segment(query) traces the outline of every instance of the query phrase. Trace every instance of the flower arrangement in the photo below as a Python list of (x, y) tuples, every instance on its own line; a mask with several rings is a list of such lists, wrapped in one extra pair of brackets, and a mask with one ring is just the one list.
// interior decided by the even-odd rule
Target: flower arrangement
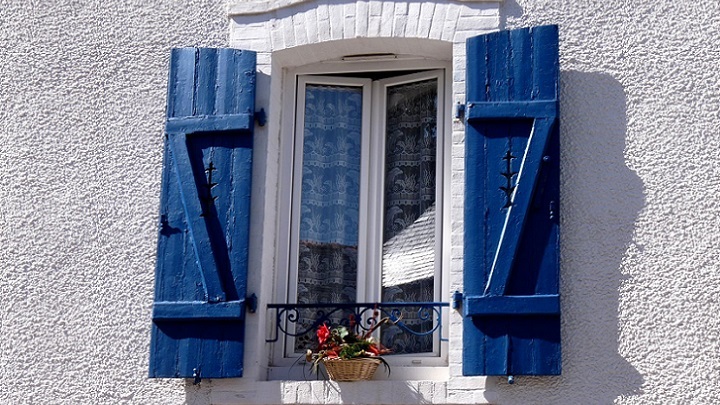
[(388, 363), (380, 356), (384, 354), (390, 353), (390, 350), (384, 347), (372, 337), (372, 333), (381, 325), (389, 321), (389, 318), (384, 318), (367, 331), (361, 334), (352, 333), (346, 326), (340, 326), (331, 328), (324, 324), (319, 327), (316, 333), (318, 341), (318, 345), (315, 351), (308, 349), (306, 353), (306, 360), (312, 364), (312, 371), (316, 373), (321, 362), (327, 366), (329, 362), (335, 362), (339, 360), (368, 359), (376, 359), (375, 366), (372, 370), (373, 373), (377, 367), (377, 364), (383, 363), (389, 375), (390, 369)]

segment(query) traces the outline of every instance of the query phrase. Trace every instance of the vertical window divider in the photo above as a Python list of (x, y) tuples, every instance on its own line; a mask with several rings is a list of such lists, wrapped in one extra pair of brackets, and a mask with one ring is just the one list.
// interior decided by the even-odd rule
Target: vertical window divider
[(371, 152), (372, 148), (371, 143), (371, 133), (372, 93), (372, 82), (368, 79), (361, 79), (364, 81), (363, 88), (362, 119), (361, 150), (361, 176), (360, 180), (361, 188), (359, 193), (360, 199), (358, 246), (357, 291), (356, 302), (364, 302), (368, 294), (368, 281), (373, 279), (372, 271), (368, 271), (371, 265), (368, 261), (368, 234), (372, 228), (369, 224), (373, 223), (369, 219), (373, 208), (365, 194), (372, 189), (371, 185), (372, 177)]
[(374, 269), (373, 273), (372, 294), (369, 298), (373, 301), (378, 302), (382, 301), (382, 239), (384, 222), (383, 207), (385, 184), (383, 172), (385, 167), (385, 110), (387, 106), (385, 98), (385, 90), (378, 81), (373, 81), (373, 107), (371, 113), (373, 129), (372, 143), (373, 147), (370, 152), (375, 161), (372, 166), (373, 172), (373, 180), (377, 186), (371, 187), (372, 191), (371, 199), (373, 208), (372, 215), (369, 220), (376, 225), (372, 231), (372, 237), (370, 241), (372, 248), (372, 264)]

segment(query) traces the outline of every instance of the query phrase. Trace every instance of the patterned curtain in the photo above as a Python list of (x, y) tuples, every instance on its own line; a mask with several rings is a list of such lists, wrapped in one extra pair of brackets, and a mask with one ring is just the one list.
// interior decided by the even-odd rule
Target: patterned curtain
[[(303, 130), (303, 155), (297, 303), (346, 303), (356, 301), (361, 147), (362, 105), (362, 88), (354, 87), (307, 85), (305, 95), (305, 118)], [(299, 313), (299, 328), (308, 329), (316, 319), (315, 312), (311, 310), (304, 310)], [(296, 340), (295, 349), (300, 350), (311, 345), (314, 333)]]
[[(382, 299), (386, 302), (403, 302), (434, 301), (435, 241), (436, 154), (437, 116), (437, 79), (390, 87), (387, 94), (386, 146), (385, 155), (385, 214), (383, 238), (383, 280)], [(432, 336), (420, 337), (406, 333), (396, 326), (389, 326), (382, 329), (382, 340), (384, 345), (392, 349), (394, 353), (416, 353), (433, 351)], [(426, 319), (418, 312), (418, 308), (408, 308), (404, 313), (403, 322), (415, 331), (432, 330), (433, 318)]]

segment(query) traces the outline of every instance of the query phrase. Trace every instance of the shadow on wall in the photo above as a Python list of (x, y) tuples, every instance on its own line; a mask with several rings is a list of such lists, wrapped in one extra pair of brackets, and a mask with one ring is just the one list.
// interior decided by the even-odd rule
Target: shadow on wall
[(578, 404), (583, 403), (612, 403), (618, 398), (640, 394), (643, 379), (639, 372), (620, 355), (619, 290), (623, 282), (622, 261), (632, 240), (636, 218), (644, 205), (643, 184), (639, 177), (626, 166), (624, 155), (627, 120), (625, 93), (620, 83), (607, 74), (572, 71), (561, 71), (561, 80), (561, 260), (563, 369), (560, 377), (517, 377), (513, 386), (505, 380), (493, 379), (498, 404), (528, 403)]
[[(632, 240), (636, 218), (644, 205), (643, 184), (637, 175), (626, 166), (624, 155), (627, 122), (626, 97), (621, 84), (609, 75), (574, 71), (561, 71), (561, 181), (562, 267), (561, 271), (563, 366), (562, 375), (557, 377), (516, 377), (514, 385), (508, 385), (506, 379), (488, 378), (489, 388), (496, 404), (609, 404), (620, 398), (641, 394), (643, 376), (620, 355), (619, 292), (623, 282), (622, 261)], [(330, 392), (338, 388), (328, 383), (323, 386), (322, 393), (349, 402), (362, 397), (370, 404), (377, 400), (382, 390), (367, 390), (367, 385), (342, 384), (340, 392)], [(393, 397), (404, 403), (418, 403), (422, 398), (412, 386), (403, 383), (394, 385)], [(186, 387), (187, 404), (211, 404), (209, 390), (188, 383)], [(277, 392), (277, 398), (264, 398), (270, 403), (279, 403), (281, 393)]]

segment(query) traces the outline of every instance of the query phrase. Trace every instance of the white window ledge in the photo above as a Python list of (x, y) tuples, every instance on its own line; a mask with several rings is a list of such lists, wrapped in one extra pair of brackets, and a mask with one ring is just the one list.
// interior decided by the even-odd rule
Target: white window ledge
[(220, 405), (259, 404), (426, 404), (488, 404), (497, 399), (493, 393), (484, 389), (485, 385), (485, 377), (467, 378), (460, 377), (456, 380), (442, 381), (371, 381), (349, 382), (319, 381), (280, 381), (246, 382), (239, 380), (214, 380), (202, 383), (209, 392), (210, 403)]
[[(253, 1), (231, 0), (228, 3), (228, 16), (235, 16), (260, 14), (277, 10), (283, 8), (315, 0), (275, 0)], [(475, 2), (498, 3), (504, 2), (501, 0), (453, 0), (457, 2)]]
[[(434, 381), (449, 381), (449, 368), (440, 366), (400, 366), (392, 364), (392, 359), (391, 361), (389, 374), (384, 366), (380, 365), (371, 381), (377, 382), (392, 381), (400, 381), (402, 382), (415, 380)], [(296, 365), (292, 367), (268, 367), (268, 380), (288, 380), (305, 381), (317, 379), (315, 374), (311, 373), (309, 365)], [(436, 357), (431, 360), (441, 360)], [(326, 375), (324, 371), (321, 371), (322, 375)]]

